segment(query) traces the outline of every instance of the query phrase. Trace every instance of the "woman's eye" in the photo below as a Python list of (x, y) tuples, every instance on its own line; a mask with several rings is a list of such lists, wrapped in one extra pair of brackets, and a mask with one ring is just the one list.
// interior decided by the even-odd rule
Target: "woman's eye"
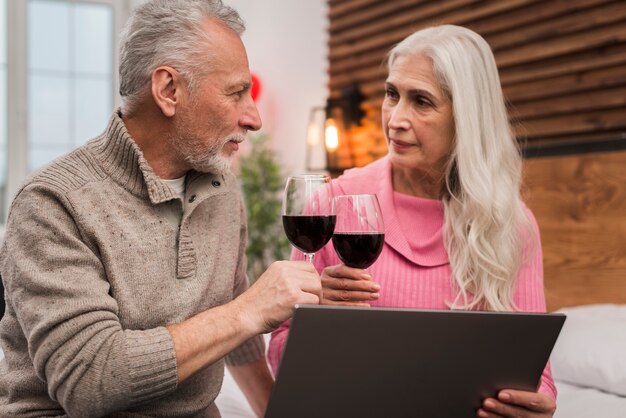
[(417, 97), (415, 100), (416, 104), (421, 107), (428, 107), (432, 106), (431, 102), (428, 100), (422, 97)]

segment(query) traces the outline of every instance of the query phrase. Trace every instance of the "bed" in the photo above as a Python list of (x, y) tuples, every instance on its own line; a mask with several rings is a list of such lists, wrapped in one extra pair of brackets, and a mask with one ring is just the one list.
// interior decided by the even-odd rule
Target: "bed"
[[(568, 317), (551, 357), (553, 373), (558, 390), (557, 411), (555, 418), (626, 418), (626, 305), (606, 304), (594, 304), (558, 309), (565, 313)], [(226, 369), (223, 386), (216, 402), (224, 418), (251, 418), (255, 417), (245, 398)], [(4, 356), (0, 348), (0, 359)]]
[(551, 356), (551, 364), (558, 393), (556, 418), (626, 418), (626, 305), (608, 304), (593, 304), (558, 309), (567, 315), (567, 319)]
[(221, 391), (216, 400), (217, 405), (223, 418), (256, 418), (256, 416), (253, 412), (246, 399), (237, 386), (227, 369), (225, 369), (224, 381), (222, 386)]
[[(551, 364), (558, 393), (556, 418), (626, 418), (626, 305), (610, 304), (592, 304), (562, 308), (557, 311), (567, 314), (567, 320), (551, 356)], [(254, 416), (244, 397), (227, 371), (222, 389), (216, 401), (224, 418), (253, 418)]]

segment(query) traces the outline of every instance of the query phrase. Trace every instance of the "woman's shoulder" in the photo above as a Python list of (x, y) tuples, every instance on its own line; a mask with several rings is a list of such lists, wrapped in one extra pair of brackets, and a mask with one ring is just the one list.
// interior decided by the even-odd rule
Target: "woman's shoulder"
[(372, 193), (377, 192), (381, 186), (381, 182), (388, 178), (389, 163), (386, 156), (365, 166), (348, 169), (334, 181), (345, 194)]
[(530, 209), (523, 200), (521, 204), (523, 212), (523, 217), (518, 230), (520, 235), (521, 244), (525, 251), (534, 251), (538, 250), (541, 251), (541, 235), (539, 225), (537, 220), (531, 209)]
[(539, 228), (537, 220), (534, 214), (531, 209), (527, 206), (525, 202), (522, 201), (522, 208), (524, 212), (526, 219), (532, 228), (532, 229), (537, 235), (539, 232)]

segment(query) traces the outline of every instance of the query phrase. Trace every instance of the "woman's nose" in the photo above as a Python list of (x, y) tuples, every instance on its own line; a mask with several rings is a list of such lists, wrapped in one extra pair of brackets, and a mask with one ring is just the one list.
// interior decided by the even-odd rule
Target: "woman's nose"
[(390, 128), (402, 130), (403, 129), (409, 129), (410, 125), (408, 117), (408, 110), (401, 100), (398, 104), (391, 109), (388, 124)]

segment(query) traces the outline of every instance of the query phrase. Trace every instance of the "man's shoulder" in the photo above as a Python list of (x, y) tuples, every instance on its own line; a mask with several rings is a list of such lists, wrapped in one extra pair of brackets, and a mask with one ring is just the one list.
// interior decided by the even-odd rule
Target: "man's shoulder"
[(22, 185), (21, 190), (30, 186), (38, 186), (53, 190), (63, 194), (69, 193), (82, 187), (86, 184), (96, 181), (100, 181), (104, 179), (106, 175), (88, 148), (88, 144), (86, 144), (56, 159), (32, 173), (26, 178)]

